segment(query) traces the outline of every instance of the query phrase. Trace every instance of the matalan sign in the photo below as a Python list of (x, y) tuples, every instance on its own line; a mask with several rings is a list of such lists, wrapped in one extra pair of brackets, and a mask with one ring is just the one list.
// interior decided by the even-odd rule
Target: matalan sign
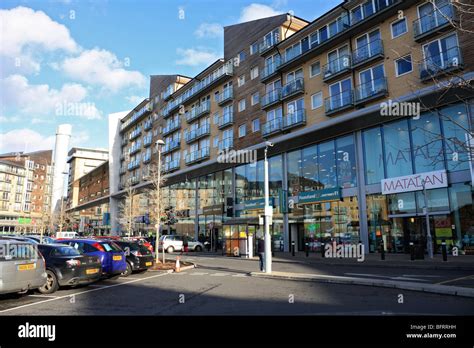
[(387, 179), (383, 179), (381, 183), (382, 187), (382, 194), (393, 194), (397, 193), (417, 191), (422, 190), (424, 185), (426, 189), (433, 189), (447, 187), (448, 183), (447, 175), (445, 170), (441, 170), (439, 171), (435, 171), (418, 174), (404, 176)]

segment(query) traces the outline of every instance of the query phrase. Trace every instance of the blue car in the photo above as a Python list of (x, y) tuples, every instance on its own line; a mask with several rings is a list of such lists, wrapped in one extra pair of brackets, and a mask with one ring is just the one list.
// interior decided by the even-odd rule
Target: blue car
[(127, 268), (126, 258), (125, 254), (121, 248), (111, 240), (80, 239), (66, 239), (60, 240), (58, 242), (70, 245), (78, 250), (83, 254), (90, 256), (98, 256), (102, 265), (102, 276), (112, 276), (119, 275), (124, 272)]

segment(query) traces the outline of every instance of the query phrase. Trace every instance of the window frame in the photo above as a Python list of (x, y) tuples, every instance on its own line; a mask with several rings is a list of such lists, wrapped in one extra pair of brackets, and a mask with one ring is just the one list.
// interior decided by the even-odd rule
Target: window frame
[[(408, 21), (405, 15), (404, 17), (400, 19), (398, 18), (394, 21), (390, 23), (391, 36), (391, 40), (392, 39), (398, 38), (408, 33)], [(394, 24), (395, 24), (402, 21), (404, 21), (406, 30), (402, 33), (396, 36), (394, 36), (394, 30), (393, 32)]]
[[(396, 77), (400, 77), (413, 72), (413, 66), (412, 55), (410, 54), (408, 54), (394, 60), (395, 69), (395, 73)], [(406, 57), (410, 57), (410, 59), (411, 69), (408, 71), (401, 74), (400, 75), (397, 62), (403, 59)]]

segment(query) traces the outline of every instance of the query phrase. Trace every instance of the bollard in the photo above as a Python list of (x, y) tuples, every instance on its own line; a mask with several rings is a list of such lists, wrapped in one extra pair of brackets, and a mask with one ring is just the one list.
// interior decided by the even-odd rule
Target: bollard
[(410, 247), (411, 261), (414, 261), (415, 259), (415, 254), (414, 243), (412, 242), (409, 243)]
[(295, 243), (293, 240), (291, 243), (292, 252), (292, 256), (295, 256)]
[(323, 241), (321, 244), (321, 250), (322, 258), (326, 257), (325, 256), (325, 244)]
[(309, 244), (307, 241), (305, 244), (306, 257), (310, 256), (309, 255)]
[(385, 260), (385, 256), (384, 243), (382, 238), (380, 245), (381, 251), (380, 249), (381, 255), (381, 260)]
[(443, 238), (442, 243), (442, 251), (443, 261), (447, 262), (447, 249), (446, 242)]

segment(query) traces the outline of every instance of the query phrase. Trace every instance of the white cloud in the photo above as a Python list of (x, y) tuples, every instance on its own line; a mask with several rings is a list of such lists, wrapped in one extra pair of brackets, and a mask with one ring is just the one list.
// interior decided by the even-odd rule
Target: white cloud
[(239, 23), (246, 22), (282, 14), (283, 12), (276, 10), (270, 6), (256, 3), (252, 3), (242, 9), (241, 14), (239, 19)]
[(178, 48), (176, 53), (182, 57), (176, 61), (177, 66), (178, 65), (195, 66), (208, 65), (219, 59), (219, 55), (214, 52), (207, 49), (202, 48), (196, 49), (192, 48), (186, 49)]
[(223, 36), (223, 26), (217, 23), (203, 23), (196, 29), (195, 33), (194, 33), (196, 37), (201, 38), (219, 38)]
[(128, 96), (125, 98), (129, 103), (133, 105), (133, 107), (134, 107), (144, 100), (145, 98), (140, 96), (134, 95), (130, 96)]
[(10, 72), (23, 73), (30, 73), (39, 72), (40, 68), (40, 53), (61, 50), (69, 53), (73, 53), (79, 50), (79, 46), (71, 36), (67, 27), (53, 20), (42, 11), (36, 11), (30, 8), (20, 6), (15, 8), (7, 10), (0, 10), (0, 30), (2, 33), (2, 48), (0, 54), (2, 69), (2, 75), (5, 76)]
[(0, 134), (0, 138), (3, 140), (0, 143), (0, 152), (4, 153), (9, 152), (18, 152), (23, 151), (27, 152), (41, 150), (46, 150), (53, 149), (54, 145), (55, 137), (54, 135), (48, 136), (46, 137), (35, 131), (27, 128), (21, 129), (16, 129)]
[(30, 117), (46, 116), (64, 116), (81, 117), (87, 119), (97, 119), (101, 118), (101, 114), (94, 104), (85, 102), (88, 93), (86, 88), (79, 84), (64, 84), (59, 90), (50, 88), (48, 84), (31, 85), (26, 77), (19, 75), (12, 75), (8, 77), (0, 80), (0, 88), (3, 92), (2, 96), (4, 109), (13, 108)]
[(79, 56), (66, 59), (59, 65), (63, 72), (70, 77), (90, 84), (99, 85), (110, 91), (115, 92), (127, 87), (136, 86), (141, 88), (146, 85), (146, 79), (144, 75), (137, 71), (129, 71), (124, 69), (125, 64), (118, 59), (112, 52), (97, 48), (83, 51)]

